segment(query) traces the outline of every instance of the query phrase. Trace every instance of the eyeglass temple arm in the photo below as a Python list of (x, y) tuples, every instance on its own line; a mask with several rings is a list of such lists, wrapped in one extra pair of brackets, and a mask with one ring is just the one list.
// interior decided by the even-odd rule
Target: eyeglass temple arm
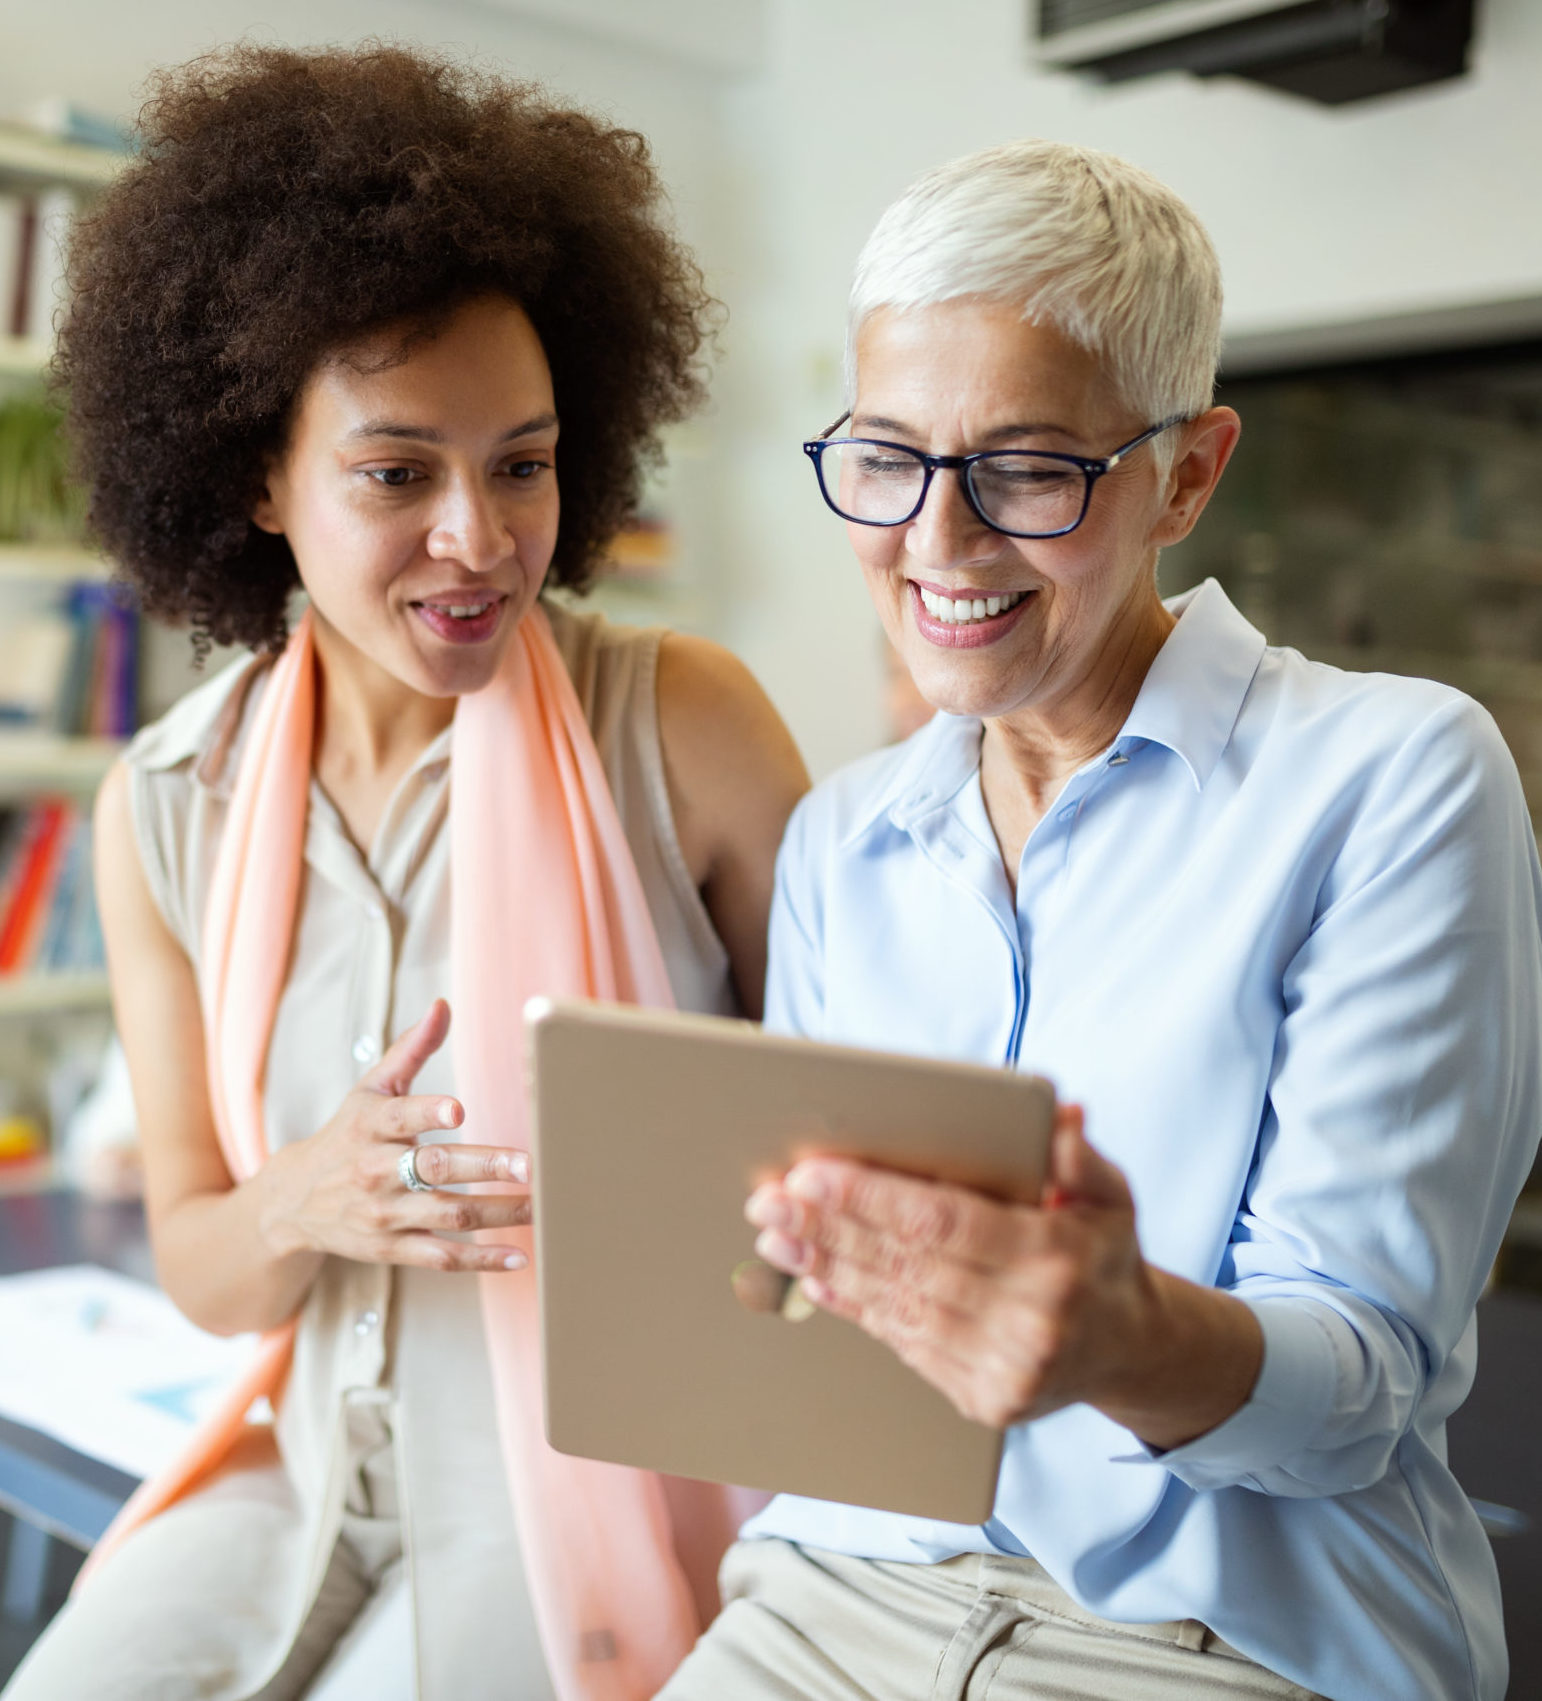
[(829, 426), (817, 435), (816, 441), (822, 441), (831, 437), (834, 432), (851, 418), (851, 410), (848, 408)]
[(1174, 415), (1153, 426), (1122, 447), (1112, 455), (1103, 459), (1099, 472), (1106, 473), (1116, 467), (1129, 455), (1155, 437), (1177, 425), (1188, 423), (1192, 415)]

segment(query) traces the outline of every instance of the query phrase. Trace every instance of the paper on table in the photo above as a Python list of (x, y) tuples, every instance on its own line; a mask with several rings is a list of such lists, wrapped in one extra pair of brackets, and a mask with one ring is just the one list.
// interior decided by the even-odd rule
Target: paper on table
[(97, 1266), (79, 1264), (0, 1278), (0, 1415), (49, 1434), (77, 1450), (142, 1478), (162, 1468), (180, 1453), (193, 1426), (236, 1378), (258, 1344), (254, 1334), (222, 1339), (199, 1330), (159, 1290)]

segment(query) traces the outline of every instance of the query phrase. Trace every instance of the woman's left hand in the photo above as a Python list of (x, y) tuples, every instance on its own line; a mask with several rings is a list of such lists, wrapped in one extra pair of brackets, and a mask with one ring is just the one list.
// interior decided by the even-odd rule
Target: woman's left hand
[(963, 1188), (920, 1180), (854, 1162), (820, 1158), (799, 1163), (781, 1182), (759, 1187), (745, 1211), (759, 1229), (758, 1256), (801, 1281), (810, 1300), (854, 1321), (942, 1391), (965, 1416), (1000, 1429), (1083, 1400), (1099, 1407), (1156, 1447), (1172, 1447), (1215, 1426), (1245, 1401), (1261, 1363), (1261, 1335), (1250, 1311), (1230, 1296), (1180, 1280), (1148, 1266), (1138, 1246), (1132, 1197), (1123, 1174), (1087, 1144), (1080, 1107), (1062, 1106), (1057, 1113), (1044, 1194), (1037, 1205), (1004, 1204)]

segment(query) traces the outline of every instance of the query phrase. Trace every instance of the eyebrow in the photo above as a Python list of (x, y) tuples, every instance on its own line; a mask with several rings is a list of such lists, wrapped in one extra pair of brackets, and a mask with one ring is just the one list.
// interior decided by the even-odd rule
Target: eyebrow
[[(349, 431), (346, 440), (350, 441), (383, 438), (438, 444), (445, 441), (445, 434), (436, 428), (383, 419), (367, 421)], [(505, 432), (498, 441), (507, 442), (553, 428), (559, 423), (554, 412), (547, 412), (531, 418)]]
[[(1061, 425), (1050, 423), (1011, 423), (996, 428), (985, 435), (983, 441), (987, 443), (999, 442), (1018, 437), (1053, 434), (1074, 438), (1076, 434)], [(890, 432), (903, 437), (915, 437), (921, 435), (904, 422), (883, 416), (863, 415), (852, 419), (853, 428)]]

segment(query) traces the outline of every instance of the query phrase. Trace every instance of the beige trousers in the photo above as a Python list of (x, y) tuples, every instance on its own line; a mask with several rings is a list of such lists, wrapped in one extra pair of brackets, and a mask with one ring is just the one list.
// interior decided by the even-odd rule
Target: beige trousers
[(1128, 1625), (1100, 1619), (1075, 1604), (1035, 1561), (969, 1554), (933, 1566), (856, 1559), (775, 1540), (736, 1543), (725, 1559), (721, 1575), (725, 1610), (658, 1696), (657, 1701), (958, 1701), (1226, 1701), (1236, 1698), (1313, 1701), (1320, 1699), (1249, 1660), (1194, 1620)]

